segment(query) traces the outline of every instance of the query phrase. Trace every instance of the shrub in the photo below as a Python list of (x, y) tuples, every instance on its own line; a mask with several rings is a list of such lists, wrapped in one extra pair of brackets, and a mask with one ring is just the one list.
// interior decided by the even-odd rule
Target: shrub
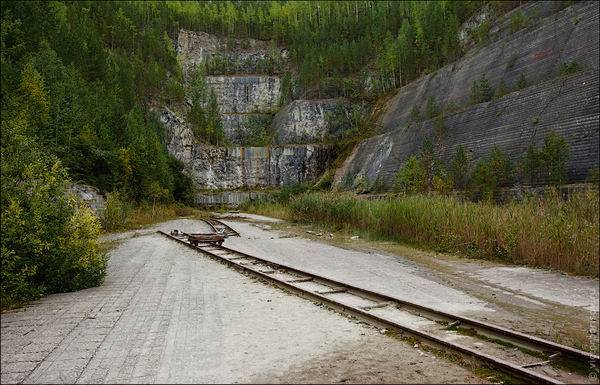
[(239, 143), (249, 146), (265, 146), (271, 143), (273, 134), (271, 128), (271, 121), (272, 119), (270, 115), (253, 115), (250, 116), (244, 129), (237, 129), (236, 135)]
[(451, 177), (453, 186), (459, 189), (464, 189), (467, 187), (469, 180), (469, 174), (470, 170), (469, 157), (463, 146), (458, 147), (450, 165), (450, 177)]
[(419, 107), (415, 105), (411, 110), (411, 118), (413, 122), (419, 122), (421, 119), (421, 114), (420, 109)]
[(65, 169), (57, 159), (38, 148), (36, 142), (24, 135), (27, 131), (28, 121), (21, 116), (13, 119), (3, 117), (2, 123), (1, 202), (1, 217), (0, 228), (2, 236), (0, 242), (1, 274), (1, 305), (2, 309), (16, 306), (47, 293), (63, 292), (97, 285), (101, 282), (105, 269), (105, 257), (99, 252), (96, 238), (99, 232), (99, 221), (88, 209), (81, 206), (72, 198), (67, 196), (68, 181)]
[(488, 37), (488, 34), (492, 26), (492, 24), (490, 20), (489, 19), (485, 19), (477, 28), (469, 31), (472, 36), (474, 40), (477, 44), (480, 44), (486, 41)]
[(395, 191), (408, 193), (423, 192), (427, 190), (427, 174), (420, 160), (417, 156), (414, 155), (409, 157), (401, 168), (396, 174), (394, 188)]
[(592, 183), (598, 184), (600, 180), (600, 167), (597, 165), (589, 169), (586, 179), (587, 182)]
[(471, 90), (471, 95), (470, 95), (472, 103), (477, 103), (488, 102), (493, 98), (494, 94), (494, 89), (489, 82), (484, 73), (479, 80), (474, 80)]
[(116, 191), (106, 195), (105, 209), (104, 209), (102, 217), (102, 223), (104, 230), (111, 231), (122, 229), (127, 226), (127, 220), (129, 212), (131, 209), (131, 205), (124, 201), (120, 193)]
[(523, 28), (527, 25), (528, 19), (524, 14), (522, 11), (518, 11), (514, 12), (510, 19), (510, 32), (513, 33)]
[(544, 170), (549, 181), (555, 184), (561, 184), (565, 182), (567, 178), (566, 173), (566, 166), (570, 156), (570, 152), (569, 147), (565, 139), (559, 136), (556, 133), (552, 132), (545, 138), (545, 143), (540, 155), (542, 159)]
[(441, 113), (437, 115), (434, 120), (434, 128), (440, 133), (444, 133), (446, 129), (446, 124), (445, 117), (443, 113)]
[(500, 150), (495, 147), (487, 157), (479, 159), (475, 166), (471, 177), (472, 185), (474, 192), (482, 198), (488, 200), (496, 198), (498, 192), (498, 188), (508, 184), (510, 180), (512, 172), (512, 168), (509, 158)]
[(439, 114), (440, 110), (440, 109), (434, 97), (430, 96), (427, 100), (426, 109), (427, 117), (430, 119), (434, 117)]
[(306, 192), (310, 190), (310, 185), (303, 183), (293, 184), (295, 185), (284, 186), (274, 194), (273, 197), (275, 201), (280, 203), (289, 201), (293, 196)]
[(526, 153), (523, 157), (518, 163), (517, 168), (521, 178), (526, 182), (530, 184), (535, 184), (538, 180), (541, 169), (542, 163), (542, 158), (540, 153), (532, 144), (528, 148)]
[(562, 63), (559, 68), (559, 75), (563, 76), (572, 74), (580, 71), (583, 69), (581, 65), (575, 61), (573, 60), (574, 61), (564, 62)]

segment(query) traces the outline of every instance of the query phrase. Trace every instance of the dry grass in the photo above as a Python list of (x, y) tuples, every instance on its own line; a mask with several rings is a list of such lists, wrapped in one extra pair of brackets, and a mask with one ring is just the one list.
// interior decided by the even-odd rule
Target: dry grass
[(598, 190), (591, 189), (583, 193), (573, 195), (565, 201), (552, 191), (543, 197), (530, 198), (522, 202), (512, 202), (501, 206), (491, 203), (462, 202), (451, 197), (418, 195), (377, 201), (359, 200), (351, 194), (327, 193), (310, 193), (301, 195), (292, 200), (288, 206), (270, 204), (264, 212), (259, 205), (254, 210), (263, 214), (310, 223), (319, 223), (355, 231), (374, 239), (390, 240), (417, 245), (440, 251), (459, 253), (471, 257), (498, 260), (509, 263), (555, 269), (580, 275), (598, 277), (599, 255), (599, 215)]

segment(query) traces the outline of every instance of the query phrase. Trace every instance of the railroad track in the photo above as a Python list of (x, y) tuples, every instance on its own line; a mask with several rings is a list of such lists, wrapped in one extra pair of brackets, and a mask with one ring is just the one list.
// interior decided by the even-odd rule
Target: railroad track
[[(174, 236), (160, 231), (161, 234), (233, 267), (260, 277), (302, 296), (325, 304), (334, 309), (349, 314), (406, 337), (412, 337), (436, 348), (460, 354), (464, 358), (472, 359), (526, 382), (555, 384), (566, 383), (597, 383), (597, 370), (599, 366), (599, 357), (593, 354), (478, 320), (437, 310), (414, 303), (343, 283), (336, 280), (273, 262), (222, 246), (207, 244), (191, 245), (184, 238), (185, 234)], [(237, 234), (233, 229), (221, 223)]]
[(209, 218), (207, 219), (202, 219), (202, 222), (203, 221), (209, 225), (215, 233), (222, 234), (226, 236), (239, 236), (239, 233), (235, 230), (226, 224), (214, 218)]

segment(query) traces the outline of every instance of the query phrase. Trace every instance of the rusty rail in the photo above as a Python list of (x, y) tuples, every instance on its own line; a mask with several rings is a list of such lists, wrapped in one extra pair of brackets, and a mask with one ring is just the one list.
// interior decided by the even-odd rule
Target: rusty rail
[(213, 217), (214, 218), (202, 219), (202, 220), (210, 226), (214, 232), (218, 234), (222, 234), (228, 237), (229, 236), (239, 236), (238, 232), (228, 225)]

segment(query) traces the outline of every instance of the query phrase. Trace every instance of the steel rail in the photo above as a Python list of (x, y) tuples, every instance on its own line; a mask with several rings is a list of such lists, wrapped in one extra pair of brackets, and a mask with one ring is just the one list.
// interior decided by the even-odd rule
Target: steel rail
[(227, 236), (239, 236), (239, 233), (230, 226), (220, 221), (215, 218), (211, 218), (207, 219), (201, 219), (206, 223), (212, 228), (215, 233), (219, 233), (217, 226), (221, 226), (223, 227), (225, 231)]
[[(450, 349), (463, 355), (477, 359), (496, 368), (522, 379), (538, 383), (561, 384), (559, 380), (528, 369), (516, 364), (471, 348), (445, 340), (437, 336), (371, 313), (366, 309), (342, 303), (324, 295), (344, 289), (354, 293), (363, 294), (362, 298), (380, 301), (388, 301), (412, 309), (412, 313), (427, 319), (460, 322), (461, 326), (470, 326), (483, 335), (502, 338), (516, 345), (542, 351), (559, 352), (571, 358), (588, 363), (598, 364), (599, 357), (593, 354), (505, 328), (477, 320), (437, 310), (407, 301), (344, 283), (337, 280), (277, 263), (223, 246), (209, 245), (194, 246), (181, 239), (163, 232), (158, 231), (163, 235), (220, 261), (266, 279), (305, 297), (326, 303), (333, 308), (376, 323), (385, 327), (427, 340), (435, 345)], [(299, 275), (304, 278), (290, 281), (282, 280), (272, 276), (273, 271), (265, 272), (251, 266), (242, 264), (235, 261), (242, 259), (252, 259), (270, 267)], [(314, 280), (337, 289), (321, 293), (303, 288), (296, 283)], [(238, 257), (228, 258), (214, 251), (225, 251), (229, 256), (236, 255)]]

